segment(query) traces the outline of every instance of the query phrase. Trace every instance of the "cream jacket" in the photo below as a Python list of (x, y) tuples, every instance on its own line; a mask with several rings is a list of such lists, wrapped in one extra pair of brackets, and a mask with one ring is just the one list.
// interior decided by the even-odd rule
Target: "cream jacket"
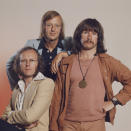
[[(7, 107), (3, 115), (2, 116), (3, 119), (7, 120), (8, 123), (13, 124), (27, 125), (32, 123), (33, 122), (38, 121), (38, 126), (31, 129), (26, 129), (26, 131), (48, 131), (49, 121), (49, 108), (51, 101), (53, 93), (54, 88), (54, 84), (53, 80), (45, 77), (44, 79), (37, 80), (33, 80), (30, 87), (25, 95), (24, 99), (23, 104), (22, 110), (20, 111), (17, 110), (16, 105), (18, 99), (18, 95), (20, 91), (19, 87), (17, 86), (15, 87), (13, 91), (12, 96), (10, 103)], [(10, 115), (8, 114), (12, 111), (13, 111)]]

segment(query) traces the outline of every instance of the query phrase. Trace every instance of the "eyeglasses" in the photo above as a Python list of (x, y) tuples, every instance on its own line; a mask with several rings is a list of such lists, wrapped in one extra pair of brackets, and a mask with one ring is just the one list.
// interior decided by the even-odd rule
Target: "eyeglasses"
[(26, 63), (32, 64), (34, 64), (39, 61), (35, 59), (28, 59), (30, 60), (24, 59), (22, 60), (20, 60), (20, 64), (28, 64)]
[(56, 28), (60, 28), (62, 26), (58, 24), (53, 24), (55, 25), (51, 24), (46, 24), (46, 27), (49, 28), (54, 28), (52, 27)]

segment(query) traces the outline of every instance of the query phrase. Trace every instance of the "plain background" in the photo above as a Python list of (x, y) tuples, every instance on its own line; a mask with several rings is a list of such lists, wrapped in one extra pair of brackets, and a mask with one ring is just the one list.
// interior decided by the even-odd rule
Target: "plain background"
[[(38, 38), (39, 34), (41, 17), (46, 11), (51, 10), (55, 10), (59, 12), (62, 16), (64, 20), (65, 24), (65, 32), (66, 36), (72, 36), (75, 29), (79, 22), (86, 18), (96, 18), (101, 23), (104, 28), (105, 36), (105, 44), (109, 54), (118, 59), (127, 66), (131, 69), (131, 52), (130, 54), (131, 46), (130, 37), (131, 25), (131, 4), (130, 0), (0, 0), (0, 113), (1, 115), (5, 107), (9, 102), (9, 100), (11, 93), (7, 79), (5, 68), (6, 63), (10, 56), (11, 56), (19, 49), (24, 46), (24, 45), (28, 39), (33, 39)], [(114, 125), (113, 127), (111, 124), (106, 124), (107, 131), (131, 131), (131, 102), (129, 102), (124, 107), (118, 106), (117, 108), (117, 112)], [(113, 84), (114, 93), (116, 94), (122, 86), (118, 82)]]

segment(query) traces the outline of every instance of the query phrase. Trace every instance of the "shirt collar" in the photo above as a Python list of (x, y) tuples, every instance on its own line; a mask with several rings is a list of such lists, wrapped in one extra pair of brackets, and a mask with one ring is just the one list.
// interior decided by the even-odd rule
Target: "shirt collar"
[(42, 80), (46, 78), (41, 72), (37, 72), (39, 73), (32, 79), (35, 80)]
[[(46, 50), (45, 44), (46, 42), (44, 38), (43, 37), (40, 41), (40, 43), (38, 49), (42, 49), (45, 48)], [(58, 48), (58, 47), (63, 49), (63, 46), (61, 40), (59, 40), (57, 45), (56, 48)]]
[[(37, 72), (39, 73), (34, 77), (32, 81), (34, 80), (38, 81), (36, 80), (42, 80), (46, 78), (41, 72)], [(18, 83), (18, 85), (22, 93), (24, 92), (25, 82), (23, 80), (19, 80)]]

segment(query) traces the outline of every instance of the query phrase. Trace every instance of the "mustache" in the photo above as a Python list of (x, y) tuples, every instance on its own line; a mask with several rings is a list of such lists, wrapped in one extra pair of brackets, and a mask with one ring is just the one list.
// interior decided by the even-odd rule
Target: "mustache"
[(92, 40), (88, 39), (82, 42), (88, 42), (86, 43), (90, 42), (88, 43), (94, 43)]

